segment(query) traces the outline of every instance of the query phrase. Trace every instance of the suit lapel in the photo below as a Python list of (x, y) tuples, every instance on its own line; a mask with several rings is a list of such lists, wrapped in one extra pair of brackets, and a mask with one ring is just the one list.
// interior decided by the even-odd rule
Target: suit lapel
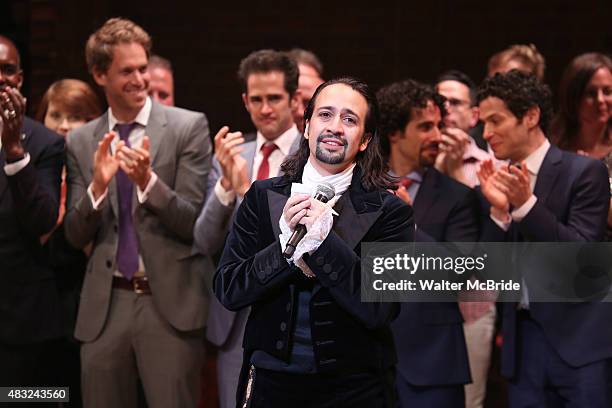
[[(356, 167), (351, 184), (351, 185), (338, 201), (334, 207), (339, 214), (334, 223), (333, 230), (346, 242), (349, 247), (353, 249), (358, 245), (369, 230), (382, 213), (380, 195), (379, 191), (369, 192), (364, 191), (360, 178), (360, 172)], [(287, 183), (282, 193), (271, 190), (267, 191), (269, 213), (272, 228), (276, 237), (281, 233), (278, 221), (282, 215), (282, 211), (290, 193), (291, 183)]]
[(268, 200), (268, 204), (271, 224), (274, 234), (275, 240), (281, 233), (279, 223), (280, 218), (282, 215), (282, 211), (286, 202), (289, 198), (288, 195), (290, 192), (286, 195), (272, 190), (267, 191)]
[(376, 211), (363, 212), (359, 214), (356, 210), (353, 204), (353, 200), (350, 193), (347, 192), (341, 197), (336, 206), (336, 211), (340, 214), (334, 225), (334, 230), (347, 244), (350, 248), (354, 249), (362, 240), (365, 235), (381, 214), (380, 204)]
[[(249, 134), (245, 136), (246, 143), (243, 144), (244, 148), (242, 154), (245, 159), (247, 163), (247, 172), (250, 180), (254, 180), (253, 173), (253, 167), (256, 154), (256, 133), (253, 138), (253, 134)], [(302, 138), (302, 134), (299, 132), (295, 139), (290, 148), (289, 152), (289, 156), (294, 154), (299, 148)]]
[(298, 133), (293, 142), (290, 148), (289, 152), (289, 156), (293, 155), (295, 153), (299, 150), (303, 136), (303, 134), (298, 132)]
[(562, 160), (562, 153), (558, 148), (551, 146), (545, 157), (541, 167), (538, 173), (534, 190), (534, 194), (540, 202), (545, 203), (554, 185), (559, 174), (558, 167)]
[[(336, 219), (332, 229), (353, 249), (358, 245), (377, 219), (382, 214), (380, 192), (365, 192), (361, 183), (361, 170), (356, 166), (350, 187), (335, 204), (334, 209), (340, 214)], [(283, 180), (274, 187), (282, 187), (282, 183), (287, 183), (281, 193), (271, 190), (267, 191), (270, 220), (275, 240), (280, 234), (279, 221), (285, 204), (290, 194), (291, 188), (291, 183)], [(313, 297), (322, 287), (316, 283), (312, 292)], [(289, 289), (294, 291), (293, 283)]]
[(255, 156), (256, 144), (256, 140), (252, 141), (244, 144), (243, 157), (245, 158), (247, 165), (247, 172), (250, 180), (253, 180), (253, 168)]
[[(108, 110), (100, 119), (95, 129), (92, 139), (91, 152), (90, 157), (83, 162), (88, 163), (88, 173), (93, 177), (93, 157), (98, 148), (98, 144), (103, 138), (105, 134), (109, 132)], [(115, 179), (113, 176), (108, 188), (108, 196), (113, 213), (118, 217), (118, 202), (117, 189)]]
[(436, 201), (440, 192), (439, 189), (439, 179), (435, 173), (434, 169), (430, 168), (425, 173), (422, 182), (420, 186), (413, 206), (415, 211), (415, 221), (417, 225), (423, 224), (426, 216)]
[[(153, 171), (155, 171), (156, 160), (160, 147), (167, 122), (166, 114), (161, 106), (155, 102), (152, 102), (152, 107), (148, 122), (144, 133), (149, 139), (149, 147), (150, 161)], [(137, 187), (134, 186), (132, 201), (132, 213), (134, 213), (138, 207)]]
[(145, 130), (145, 135), (149, 137), (150, 145), (149, 149), (152, 166), (154, 166), (156, 157), (157, 157), (167, 121), (166, 115), (161, 106), (155, 102), (153, 102), (151, 112), (147, 126)]

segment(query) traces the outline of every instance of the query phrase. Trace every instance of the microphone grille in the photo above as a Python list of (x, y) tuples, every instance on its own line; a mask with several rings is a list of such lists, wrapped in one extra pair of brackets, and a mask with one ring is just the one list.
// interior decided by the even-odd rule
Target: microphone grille
[(335, 191), (334, 186), (328, 183), (323, 182), (319, 184), (318, 184), (316, 188), (315, 195), (321, 194), (323, 196), (327, 198), (327, 201), (331, 200), (335, 195)]

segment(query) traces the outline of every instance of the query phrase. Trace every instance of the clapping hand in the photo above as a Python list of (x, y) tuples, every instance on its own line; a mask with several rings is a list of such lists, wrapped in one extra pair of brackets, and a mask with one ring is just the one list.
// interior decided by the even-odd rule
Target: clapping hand
[(117, 156), (120, 168), (125, 172), (129, 179), (137, 185), (141, 191), (144, 191), (151, 177), (152, 173), (149, 149), (149, 138), (144, 136), (141, 148), (129, 148), (124, 144), (119, 148), (117, 148)]
[(0, 116), (3, 122), (1, 140), (2, 144), (2, 148), (5, 152), (7, 160), (23, 158), (25, 152), (21, 143), (21, 133), (24, 117), (26, 100), (17, 89), (7, 86), (0, 90)]
[[(119, 161), (116, 155), (111, 155), (110, 147), (112, 140), (116, 137), (116, 133), (112, 131), (104, 135), (103, 139), (98, 143), (98, 147), (94, 155), (94, 166), (92, 184), (92, 193), (97, 200), (106, 190), (110, 182), (116, 173), (119, 167)], [(116, 146), (116, 151), (120, 150), (125, 144), (123, 141), (119, 141)]]
[(483, 162), (477, 172), (477, 175), (479, 180), (482, 193), (492, 206), (494, 208), (501, 212), (506, 213), (509, 211), (509, 201), (507, 195), (507, 187), (499, 181), (498, 176), (491, 160), (490, 159)]
[(219, 130), (214, 139), (215, 147), (215, 156), (220, 165), (222, 170), (221, 185), (226, 191), (233, 190), (242, 197), (246, 192), (251, 184), (247, 173), (247, 162), (241, 155), (243, 148), (244, 139), (241, 132), (229, 132), (229, 127), (225, 126)]

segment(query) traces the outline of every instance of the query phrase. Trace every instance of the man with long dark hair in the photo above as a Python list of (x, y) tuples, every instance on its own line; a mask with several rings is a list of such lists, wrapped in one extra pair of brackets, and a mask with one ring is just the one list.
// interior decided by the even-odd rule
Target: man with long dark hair
[[(252, 52), (240, 62), (238, 77), (243, 91), (242, 98), (246, 109), (256, 130), (254, 133), (230, 132), (229, 126), (223, 126), (215, 137), (215, 157), (208, 181), (210, 193), (194, 227), (194, 245), (201, 253), (215, 257), (220, 254), (233, 218), (251, 182), (277, 176), (284, 160), (298, 149), (302, 136), (295, 125), (292, 113), (300, 102), (297, 90), (299, 73), (297, 64), (283, 52), (267, 49)], [(242, 343), (246, 321), (249, 312), (248, 308), (237, 312), (229, 311), (214, 299), (211, 303), (206, 332), (207, 340), (217, 347), (217, 374), (220, 408), (230, 408), (234, 406), (239, 374), (242, 366)]]
[[(234, 222), (214, 282), (215, 294), (224, 306), (235, 311), (251, 305), (244, 341), (245, 355), (237, 399), (238, 404), (253, 407), (393, 407), (393, 367), (396, 358), (389, 325), (399, 311), (396, 303), (361, 303), (360, 243), (370, 241), (411, 241), (413, 228), (412, 209), (385, 189), (392, 185), (380, 150), (377, 132), (378, 105), (367, 85), (355, 79), (344, 78), (326, 82), (317, 89), (305, 113), (305, 133), (300, 150), (282, 165), (284, 176), (255, 182), (245, 196)], [(309, 190), (325, 182), (333, 186), (336, 196), (326, 205), (305, 194), (291, 194), (292, 183), (300, 183)], [(306, 227), (306, 235), (288, 260), (283, 255), (286, 243), (299, 223)], [(339, 216), (334, 220), (332, 206)]]

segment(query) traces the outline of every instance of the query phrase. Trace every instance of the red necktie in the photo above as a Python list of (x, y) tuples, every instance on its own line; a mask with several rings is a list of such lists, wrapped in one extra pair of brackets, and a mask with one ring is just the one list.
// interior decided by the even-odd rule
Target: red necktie
[(405, 177), (404, 177), (399, 181), (398, 186), (402, 186), (405, 187), (406, 191), (414, 182), (415, 181), (409, 178)]
[(269, 144), (265, 144), (261, 146), (261, 151), (263, 155), (262, 161), (259, 167), (257, 175), (257, 180), (263, 180), (269, 178), (270, 169), (269, 162), (269, 157), (273, 151), (279, 148), (275, 143), (271, 143)]

